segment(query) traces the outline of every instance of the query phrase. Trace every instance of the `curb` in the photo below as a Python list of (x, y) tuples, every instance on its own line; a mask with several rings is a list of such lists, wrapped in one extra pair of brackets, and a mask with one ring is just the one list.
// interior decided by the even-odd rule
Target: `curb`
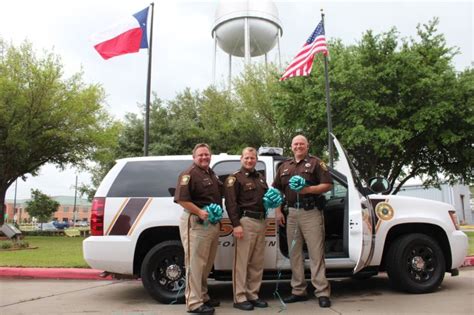
[(0, 277), (25, 278), (50, 279), (64, 279), (87, 280), (112, 280), (112, 276), (100, 277), (101, 272), (103, 271), (94, 269), (68, 268), (26, 268), (4, 267), (0, 267)]
[(469, 256), (465, 257), (463, 265), (460, 267), (474, 266), (474, 256)]

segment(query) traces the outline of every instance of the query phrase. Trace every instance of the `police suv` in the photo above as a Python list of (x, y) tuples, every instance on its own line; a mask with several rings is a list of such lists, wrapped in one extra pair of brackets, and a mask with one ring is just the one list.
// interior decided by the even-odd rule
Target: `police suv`
[[(410, 293), (422, 293), (434, 291), (442, 281), (446, 272), (456, 275), (467, 253), (467, 236), (459, 229), (455, 210), (451, 204), (403, 196), (377, 194), (388, 190), (388, 181), (382, 177), (368, 181), (368, 188), (362, 185), (337, 139), (333, 139), (337, 153), (336, 167), (330, 169), (334, 182), (334, 188), (325, 194), (326, 204), (324, 208), (325, 230), (325, 259), (328, 276), (342, 276), (369, 277), (385, 270), (393, 287)], [(141, 277), (144, 286), (152, 297), (163, 303), (183, 302), (185, 280), (184, 255), (179, 233), (179, 220), (183, 209), (172, 201), (179, 173), (193, 162), (191, 156), (161, 156), (119, 159), (99, 186), (92, 204), (91, 217), (91, 235), (83, 243), (84, 258), (92, 268), (103, 270), (118, 277)], [(278, 279), (289, 278), (291, 274), (285, 228), (276, 225), (274, 211), (270, 211), (267, 219), (264, 279)], [(219, 280), (230, 280), (232, 275), (234, 246), (231, 223), (225, 212), (221, 227), (217, 256), (210, 277)], [(213, 156), (211, 166), (223, 183), (227, 176), (240, 168), (240, 156), (222, 154)], [(280, 156), (261, 156), (256, 167), (266, 178), (270, 187), (279, 164), (285, 159)], [(309, 273), (309, 259), (306, 252), (305, 265)]]

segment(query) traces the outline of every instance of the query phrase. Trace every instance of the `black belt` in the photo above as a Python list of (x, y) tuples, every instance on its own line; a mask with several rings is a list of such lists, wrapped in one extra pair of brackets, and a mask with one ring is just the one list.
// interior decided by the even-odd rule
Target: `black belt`
[(247, 210), (243, 210), (242, 216), (250, 217), (251, 218), (260, 220), (265, 219), (265, 213), (261, 212)]
[(318, 208), (314, 206), (312, 207), (304, 207), (304, 205), (300, 202), (301, 203), (296, 202), (292, 204), (288, 204), (288, 208), (289, 207), (295, 208), (302, 209), (305, 211), (318, 210)]

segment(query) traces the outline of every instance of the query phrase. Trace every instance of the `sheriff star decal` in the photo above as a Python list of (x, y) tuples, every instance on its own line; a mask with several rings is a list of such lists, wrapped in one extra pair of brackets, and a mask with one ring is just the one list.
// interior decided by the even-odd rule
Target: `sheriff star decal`
[(190, 175), (183, 175), (180, 182), (180, 185), (186, 185), (188, 184), (190, 179)]

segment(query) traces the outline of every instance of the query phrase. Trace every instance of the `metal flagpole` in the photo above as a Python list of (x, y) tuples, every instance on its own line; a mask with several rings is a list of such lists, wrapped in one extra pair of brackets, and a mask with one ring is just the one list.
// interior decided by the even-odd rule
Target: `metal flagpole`
[(152, 58), (152, 52), (153, 30), (153, 23), (154, 3), (151, 3), (151, 21), (148, 52), (149, 53), (148, 64), (147, 84), (146, 95), (145, 121), (144, 136), (144, 156), (148, 156), (149, 132), (149, 125), (150, 107), (151, 85), (151, 80)]
[[(331, 110), (330, 101), (329, 86), (328, 65), (328, 61), (326, 53), (324, 56), (325, 76), (325, 89), (326, 99), (327, 115), (328, 137), (329, 160), (331, 168), (333, 167), (334, 161), (334, 152), (333, 145), (331, 137), (332, 132), (332, 125)], [(322, 8), (321, 10), (321, 15), (323, 27), (323, 28), (325, 32), (324, 19), (324, 14)]]

